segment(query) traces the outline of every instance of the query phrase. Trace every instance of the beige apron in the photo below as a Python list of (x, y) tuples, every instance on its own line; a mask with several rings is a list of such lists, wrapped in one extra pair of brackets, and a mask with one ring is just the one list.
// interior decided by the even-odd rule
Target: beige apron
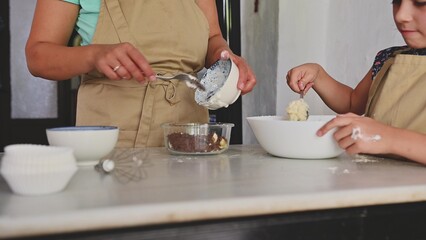
[[(123, 42), (129, 42), (139, 49), (152, 66), (155, 72), (164, 74), (180, 72), (195, 73), (203, 68), (206, 54), (209, 34), (209, 26), (206, 18), (193, 0), (102, 0), (98, 23), (92, 44), (111, 44)], [(194, 97), (195, 89), (188, 88), (185, 83), (176, 80), (168, 81), (158, 80), (142, 84), (134, 80), (123, 80), (117, 81), (108, 79), (97, 72), (93, 72), (83, 76), (78, 94), (77, 115), (77, 125), (112, 125), (120, 127), (119, 141), (116, 147), (135, 147), (158, 146), (164, 145), (161, 124), (168, 122), (208, 122), (208, 110), (196, 104)]]
[(396, 127), (412, 130), (417, 132), (426, 133), (426, 99), (425, 95), (426, 87), (426, 56), (396, 54), (395, 56), (386, 61), (373, 82), (369, 94), (366, 111), (366, 115), (386, 124)]

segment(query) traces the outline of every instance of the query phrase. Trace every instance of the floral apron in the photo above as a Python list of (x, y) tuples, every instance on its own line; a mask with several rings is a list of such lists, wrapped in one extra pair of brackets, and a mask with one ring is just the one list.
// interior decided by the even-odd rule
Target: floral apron
[(426, 56), (396, 54), (395, 56), (387, 60), (377, 75), (370, 89), (366, 111), (366, 115), (386, 124), (396, 127), (410, 130), (422, 133), (426, 133), (426, 99), (425, 95), (426, 87)]
[[(102, 0), (98, 22), (92, 44), (112, 44), (124, 42), (129, 42), (139, 49), (151, 65), (155, 72), (162, 74), (171, 74), (179, 72), (185, 72), (194, 74), (203, 68), (206, 54), (209, 34), (209, 26), (207, 20), (202, 12), (193, 0)], [(92, 72), (84, 75), (78, 92), (77, 113), (76, 125), (111, 125), (120, 127), (119, 139), (116, 147), (135, 147), (158, 146), (164, 146), (162, 124), (168, 122), (208, 122), (208, 110), (195, 102), (194, 97), (195, 91), (182, 82), (175, 80), (169, 81), (157, 80), (142, 84), (134, 80), (110, 80), (98, 72)]]

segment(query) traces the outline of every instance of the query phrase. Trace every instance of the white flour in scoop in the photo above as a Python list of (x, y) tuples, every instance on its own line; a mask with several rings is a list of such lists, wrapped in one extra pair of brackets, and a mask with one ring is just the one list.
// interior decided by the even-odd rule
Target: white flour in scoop
[(220, 60), (213, 64), (206, 72), (203, 76), (200, 81), (205, 87), (206, 90), (204, 91), (197, 89), (195, 93), (195, 100), (198, 104), (202, 105), (207, 103), (214, 94), (216, 94), (225, 83), (230, 72), (231, 68), (231, 60)]

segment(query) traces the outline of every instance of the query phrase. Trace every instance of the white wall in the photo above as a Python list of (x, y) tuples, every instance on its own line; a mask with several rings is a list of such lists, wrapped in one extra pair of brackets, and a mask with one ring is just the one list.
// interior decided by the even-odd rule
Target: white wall
[(58, 116), (57, 95), (57, 82), (44, 80), (40, 78), (33, 77), (29, 72), (27, 67), (25, 53), (25, 45), (30, 31), (36, 0), (27, 0), (25, 1), (10, 1), (10, 10), (11, 58), (11, 106), (11, 116), (13, 119), (40, 118), (55, 118)]
[(278, 63), (278, 14), (279, 2), (274, 0), (259, 1), (259, 10), (256, 14), (254, 11), (254, 1), (241, 1), (242, 13), (241, 29), (242, 53), (253, 69), (258, 80), (258, 84), (252, 92), (242, 97), (243, 141), (250, 141), (255, 138), (250, 128), (245, 120), (247, 116), (264, 115), (274, 115), (276, 110), (276, 101), (277, 97), (276, 78)]
[[(253, 14), (248, 14), (247, 8), (253, 7), (254, 0), (242, 1), (243, 8), (242, 21), (242, 54), (254, 69), (258, 79), (257, 89), (261, 87), (262, 91), (255, 91), (243, 97), (243, 116), (274, 115), (284, 115), (287, 104), (299, 96), (290, 90), (284, 80), (287, 71), (293, 67), (306, 62), (318, 62), (336, 79), (352, 87), (358, 83), (370, 68), (377, 52), (384, 48), (395, 45), (403, 45), (404, 43), (393, 23), (391, 1), (385, 0), (282, 0), (275, 1), (267, 0), (260, 0), (259, 13), (267, 13), (269, 18), (279, 17), (276, 21), (270, 19), (266, 21), (262, 18)], [(304, 99), (310, 104), (310, 114), (324, 114), (332, 112), (321, 100), (313, 90)], [(258, 62), (258, 54), (269, 48), (275, 49), (274, 45), (278, 48), (277, 59), (269, 58), (262, 62)], [(243, 143), (248, 144), (256, 142), (247, 122), (243, 120)], [(275, 106), (275, 110), (266, 111), (251, 104), (255, 100), (258, 105)], [(278, 35), (274, 32), (267, 33), (252, 29), (274, 29), (274, 23), (278, 23)], [(265, 72), (258, 69), (271, 68), (276, 64), (277, 73)], [(263, 93), (269, 92), (276, 94), (274, 103), (270, 96)], [(260, 42), (268, 42), (268, 46), (255, 45)], [(251, 40), (256, 38), (256, 42)]]
[[(315, 62), (322, 63), (326, 62), (327, 56), (327, 51), (326, 46), (328, 35), (327, 27), (329, 11), (330, 0), (299, 0), (297, 1), (287, 0), (280, 1), (279, 26), (280, 31), (279, 36), (279, 44), (278, 65), (277, 82), (276, 86), (278, 90), (277, 97), (277, 104), (276, 115), (285, 115), (285, 109), (288, 103), (293, 100), (299, 98), (299, 94), (292, 92), (285, 82), (285, 77), (289, 69), (294, 66), (309, 62)], [(310, 105), (310, 113), (315, 114), (317, 108), (322, 108), (322, 102), (315, 94), (309, 93), (305, 99)]]

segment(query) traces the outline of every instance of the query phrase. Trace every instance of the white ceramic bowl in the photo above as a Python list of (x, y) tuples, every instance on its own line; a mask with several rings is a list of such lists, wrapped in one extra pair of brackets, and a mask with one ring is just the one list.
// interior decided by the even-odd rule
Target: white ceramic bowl
[(117, 127), (109, 126), (72, 126), (68, 127), (62, 127), (46, 129), (47, 138), (50, 145), (55, 146), (63, 146), (72, 148), (78, 164), (80, 166), (89, 166), (94, 165), (103, 157), (112, 151), (117, 143), (119, 130)]
[(281, 116), (268, 116), (248, 117), (247, 119), (251, 128), (253, 131), (259, 144), (269, 153), (275, 156), (288, 158), (305, 159), (317, 159), (332, 158), (340, 155), (343, 151), (334, 140), (332, 135), (334, 131), (330, 131), (325, 135), (321, 137), (316, 136), (316, 131), (335, 116), (327, 115), (310, 115), (307, 121), (290, 121)]
[(236, 101), (240, 95), (241, 91), (237, 87), (239, 75), (239, 70), (235, 63), (229, 59), (227, 60), (219, 60), (212, 65), (206, 72), (203, 76), (200, 81), (206, 88), (206, 91), (204, 91), (197, 89), (195, 93), (195, 99), (198, 104), (207, 107), (208, 109), (215, 110), (223, 107), (227, 107)]
[(14, 193), (25, 195), (38, 195), (54, 193), (63, 190), (77, 170), (76, 161), (71, 148), (37, 145), (21, 144), (10, 145), (5, 147), (5, 153), (1, 162), (1, 173)]

